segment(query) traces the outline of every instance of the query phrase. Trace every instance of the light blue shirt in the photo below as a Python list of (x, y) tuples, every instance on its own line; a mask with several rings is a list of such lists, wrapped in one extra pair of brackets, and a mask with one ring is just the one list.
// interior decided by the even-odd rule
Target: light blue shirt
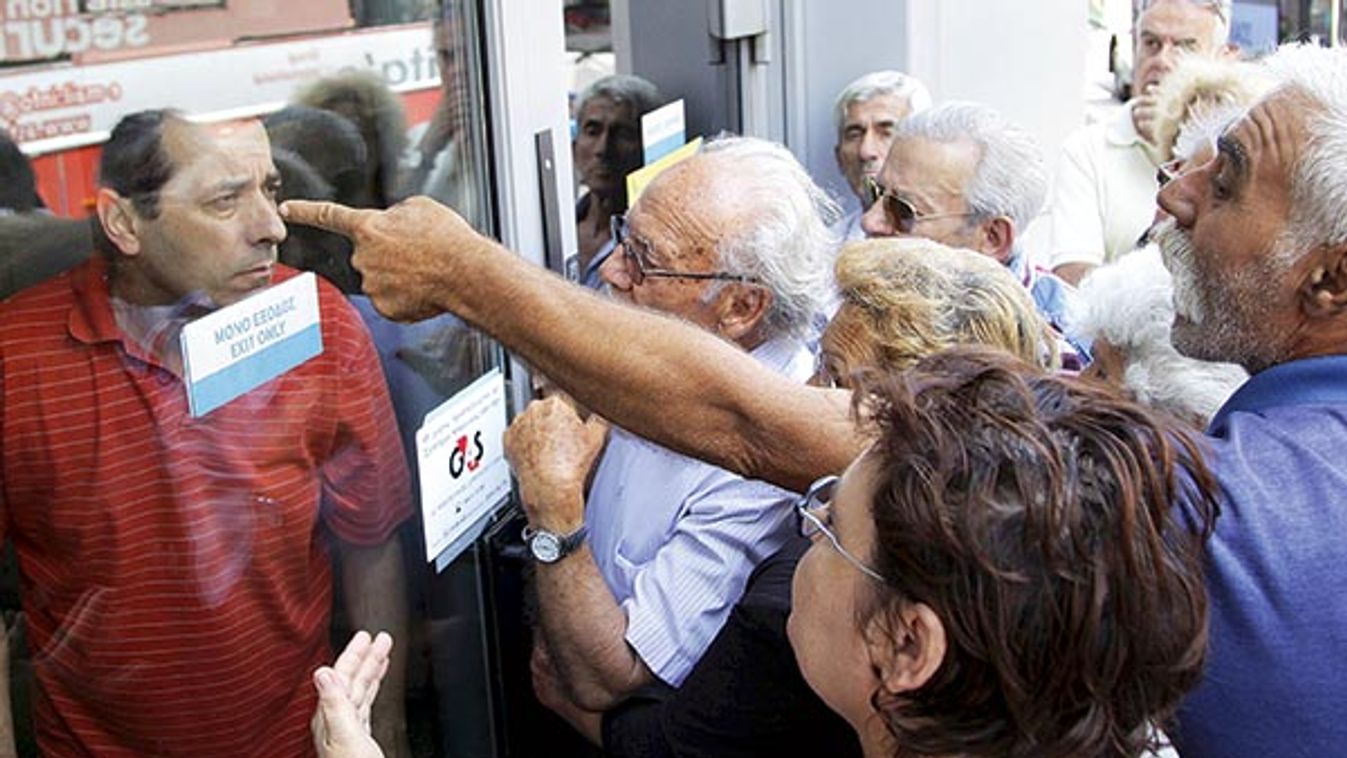
[(852, 211), (835, 223), (831, 229), (842, 244), (866, 239), (867, 235), (861, 224), (861, 220), (865, 209), (857, 209)]
[[(782, 546), (794, 527), (793, 494), (760, 481), (748, 480), (712, 465), (675, 453), (615, 427), (595, 474), (586, 511), (591, 552), (606, 583), (627, 616), (626, 640), (656, 676), (673, 687), (680, 685), (725, 622), (755, 565)], [(778, 339), (765, 343), (751, 353), (763, 364), (801, 383), (813, 372), (813, 356), (801, 341)]]
[(1039, 268), (1030, 263), (1024, 252), (1017, 247), (1012, 252), (1012, 257), (1005, 265), (1029, 292), (1038, 312), (1058, 334), (1058, 348), (1063, 369), (1075, 371), (1083, 369), (1092, 359), (1090, 341), (1077, 338), (1065, 336), (1065, 316), (1070, 301), (1076, 297), (1076, 291), (1070, 284), (1044, 269)]

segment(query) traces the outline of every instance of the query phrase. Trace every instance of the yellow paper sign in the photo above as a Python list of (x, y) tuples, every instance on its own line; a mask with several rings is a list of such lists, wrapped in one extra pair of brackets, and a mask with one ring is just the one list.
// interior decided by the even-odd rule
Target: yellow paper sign
[(698, 137), (649, 165), (643, 167), (627, 175), (627, 188), (628, 206), (633, 205), (646, 188), (657, 176), (670, 167), (697, 153), (704, 139)]

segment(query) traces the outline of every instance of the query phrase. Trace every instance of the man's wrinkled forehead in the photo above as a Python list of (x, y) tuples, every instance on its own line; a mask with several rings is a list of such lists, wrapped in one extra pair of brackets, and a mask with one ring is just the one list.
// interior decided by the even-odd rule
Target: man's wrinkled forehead
[(910, 103), (908, 98), (884, 91), (862, 100), (853, 100), (847, 107), (844, 127), (876, 121), (897, 122), (910, 111)]
[(163, 137), (165, 150), (174, 168), (170, 186), (195, 186), (211, 181), (249, 177), (261, 173), (274, 174), (275, 169), (271, 159), (269, 140), (260, 122), (255, 120), (202, 124), (179, 120), (166, 123)]
[(882, 183), (891, 189), (915, 189), (926, 188), (938, 190), (948, 194), (962, 196), (976, 174), (981, 158), (981, 149), (971, 139), (956, 139), (948, 142), (929, 140), (923, 137), (900, 135), (893, 142), (881, 172)]
[(1307, 137), (1306, 131), (1310, 119), (1322, 110), (1322, 105), (1302, 90), (1291, 86), (1283, 86), (1266, 95), (1228, 124), (1218, 137), (1217, 146), (1222, 154), (1239, 159), (1258, 157), (1261, 163), (1272, 163), (1289, 173), (1296, 163)]

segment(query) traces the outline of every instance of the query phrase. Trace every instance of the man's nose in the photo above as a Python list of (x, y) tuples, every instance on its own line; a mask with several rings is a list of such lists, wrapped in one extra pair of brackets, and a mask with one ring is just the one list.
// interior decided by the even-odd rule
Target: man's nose
[(261, 198), (254, 205), (252, 216), (249, 221), (251, 225), (249, 232), (253, 243), (258, 244), (279, 245), (287, 236), (287, 230), (284, 223), (279, 215), (276, 203), (269, 196)]
[(1195, 179), (1190, 173), (1176, 177), (1162, 187), (1157, 195), (1157, 203), (1161, 212), (1174, 218), (1178, 226), (1182, 228), (1191, 228), (1196, 216), (1196, 199), (1190, 185)]
[(887, 151), (887, 147), (877, 133), (871, 129), (867, 129), (863, 137), (860, 145), (859, 156), (861, 160), (867, 162), (880, 160), (884, 158)]
[(864, 213), (861, 220), (862, 228), (868, 237), (889, 237), (896, 236), (896, 231), (893, 227), (884, 208), (884, 202), (882, 198), (869, 206)]
[(1169, 74), (1176, 66), (1182, 54), (1181, 49), (1176, 45), (1169, 42), (1165, 42), (1158, 56), (1158, 67), (1163, 75)]
[(610, 130), (605, 129), (601, 134), (595, 137), (594, 150), (596, 155), (606, 159), (610, 157), (611, 152), (615, 146), (613, 138)]

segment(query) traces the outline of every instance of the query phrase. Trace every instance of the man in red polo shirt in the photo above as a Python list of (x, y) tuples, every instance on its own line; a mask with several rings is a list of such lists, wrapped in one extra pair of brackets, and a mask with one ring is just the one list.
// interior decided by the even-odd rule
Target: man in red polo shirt
[[(235, 302), (295, 272), (276, 266), (276, 249), (286, 232), (274, 206), (278, 177), (260, 124), (196, 125), (169, 111), (128, 115), (105, 146), (97, 204), (100, 257), (0, 304), (0, 534), (12, 540), (19, 557), (23, 602), (38, 690), (33, 714), (39, 747), (47, 756), (299, 756), (313, 753), (307, 725), (315, 704), (309, 672), (327, 661), (332, 579), (329, 551), (337, 558), (353, 625), (401, 632), (405, 621), (401, 555), (393, 531), (410, 512), (409, 478), (379, 362), (359, 318), (332, 286), (319, 283), (323, 353), (200, 418), (189, 414), (177, 333), (191, 316)], [(399, 754), (400, 684), (395, 683), (377, 721), (386, 747)]]

